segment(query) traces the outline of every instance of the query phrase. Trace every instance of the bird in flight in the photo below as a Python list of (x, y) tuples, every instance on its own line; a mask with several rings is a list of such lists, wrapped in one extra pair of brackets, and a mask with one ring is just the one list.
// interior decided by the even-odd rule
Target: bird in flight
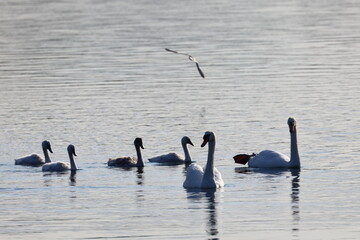
[(199, 73), (203, 79), (204, 77), (205, 79), (205, 76), (203, 72), (200, 68), (198, 61), (192, 56), (186, 53), (184, 53), (173, 50), (166, 48), (165, 49), (165, 50), (170, 52), (183, 55), (188, 56), (189, 60), (193, 62), (195, 62), (197, 68)]

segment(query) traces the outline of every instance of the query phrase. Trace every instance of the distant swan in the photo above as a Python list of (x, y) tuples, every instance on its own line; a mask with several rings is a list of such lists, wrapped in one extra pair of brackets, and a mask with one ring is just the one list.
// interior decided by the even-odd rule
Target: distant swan
[(43, 165), (43, 164), (51, 162), (48, 152), (49, 150), (52, 154), (53, 153), (51, 147), (50, 142), (46, 140), (42, 142), (42, 147), (45, 159), (40, 155), (36, 153), (35, 153), (31, 155), (25, 156), (18, 159), (15, 159), (15, 165), (34, 166), (34, 167)]
[(150, 162), (163, 163), (181, 164), (184, 163), (191, 163), (191, 157), (189, 151), (187, 147), (187, 144), (194, 146), (189, 137), (185, 136), (181, 139), (181, 144), (184, 152), (185, 158), (179, 154), (174, 152), (162, 155), (148, 159)]
[(69, 163), (61, 162), (54, 162), (43, 165), (42, 170), (44, 172), (60, 172), (70, 170), (77, 170), (77, 167), (74, 158), (74, 156), (77, 156), (75, 152), (75, 148), (74, 145), (70, 144), (67, 148), (68, 153), (70, 161), (70, 166)]
[(208, 143), (209, 146), (208, 151), (208, 156), (207, 163), (204, 169), (200, 166), (194, 163), (190, 165), (187, 169), (186, 179), (183, 184), (183, 188), (220, 188), (224, 186), (224, 183), (220, 173), (214, 166), (215, 139), (215, 134), (212, 132), (205, 132), (203, 139), (204, 140), (201, 146), (202, 148)]
[(270, 150), (264, 150), (257, 154), (248, 155), (246, 154), (240, 154), (233, 157), (236, 163), (245, 164), (248, 162), (248, 166), (252, 168), (300, 168), (300, 159), (298, 150), (297, 141), (296, 120), (290, 117), (288, 120), (288, 124), (291, 138), (290, 141), (291, 142), (290, 147), (290, 158), (284, 154)]
[(144, 149), (143, 145), (142, 140), (141, 138), (136, 138), (134, 141), (134, 143), (137, 155), (137, 159), (133, 157), (122, 157), (110, 159), (108, 161), (108, 166), (117, 167), (129, 168), (130, 167), (144, 167), (144, 163), (143, 161), (141, 152), (140, 148)]

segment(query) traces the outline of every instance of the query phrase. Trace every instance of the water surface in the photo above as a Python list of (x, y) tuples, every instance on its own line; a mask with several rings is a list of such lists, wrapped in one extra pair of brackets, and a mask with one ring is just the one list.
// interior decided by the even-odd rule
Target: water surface
[[(227, 1), (162, 1), (155, 3), (151, 1), (37, 1), (6, 1), (0, 3), (0, 148), (0, 191), (2, 202), (0, 209), (0, 235), (2, 239), (68, 238), (77, 239), (127, 238), (132, 239), (263, 239), (269, 237), (283, 239), (357, 239), (360, 233), (359, 178), (359, 114), (360, 4), (356, 1)], [(135, 137), (143, 137), (145, 158), (172, 151), (181, 152), (180, 139), (187, 134), (196, 145), (190, 148), (193, 159), (204, 166), (208, 149), (200, 149), (203, 133), (209, 129), (217, 134), (216, 165), (223, 176), (225, 187), (221, 190), (204, 192), (188, 191), (181, 186), (185, 178), (185, 166), (163, 166), (147, 163), (142, 172), (107, 168), (107, 158), (123, 155), (135, 155), (133, 141)], [(251, 153), (271, 148), (289, 155), (289, 135), (286, 123), (289, 116), (297, 118), (299, 147), (302, 164), (301, 171), (255, 171), (233, 163), (232, 156), (239, 153)], [(67, 161), (66, 146), (71, 143), (75, 145), (78, 156), (76, 160), (81, 170), (74, 174), (43, 174), (40, 168), (15, 166), (13, 159), (34, 152), (41, 152), (41, 143), (45, 138), (52, 143), (54, 161)], [(198, 59), (207, 78), (203, 79), (198, 75), (195, 65), (184, 57), (166, 52), (165, 47), (190, 53)]]

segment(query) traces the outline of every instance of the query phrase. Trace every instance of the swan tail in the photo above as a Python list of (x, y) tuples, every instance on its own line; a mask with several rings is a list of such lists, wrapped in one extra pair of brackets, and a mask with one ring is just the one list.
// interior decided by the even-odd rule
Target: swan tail
[(254, 153), (250, 155), (246, 154), (239, 154), (233, 157), (233, 158), (235, 162), (236, 163), (245, 165), (250, 159), (252, 157), (256, 155)]

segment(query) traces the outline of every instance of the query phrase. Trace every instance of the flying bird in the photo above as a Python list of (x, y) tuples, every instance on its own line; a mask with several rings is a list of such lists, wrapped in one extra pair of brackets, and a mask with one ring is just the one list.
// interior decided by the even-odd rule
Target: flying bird
[(188, 56), (189, 60), (193, 62), (195, 62), (197, 68), (199, 73), (203, 79), (204, 77), (205, 79), (205, 76), (203, 72), (200, 68), (198, 61), (192, 56), (186, 53), (184, 53), (173, 50), (166, 48), (165, 49), (165, 50), (170, 52), (183, 55)]

